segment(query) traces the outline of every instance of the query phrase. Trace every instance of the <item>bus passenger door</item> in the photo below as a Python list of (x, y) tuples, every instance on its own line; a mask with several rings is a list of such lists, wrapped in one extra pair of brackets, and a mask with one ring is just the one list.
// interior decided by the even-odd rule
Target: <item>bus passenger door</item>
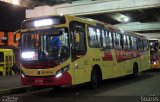
[(84, 61), (85, 63), (85, 59), (84, 55), (86, 54), (86, 49), (85, 34), (85, 25), (82, 23), (74, 21), (75, 22), (71, 22), (70, 24), (71, 40), (71, 55), (72, 61), (73, 63), (71, 67), (74, 68), (73, 77), (74, 82), (72, 83), (77, 84), (85, 82), (85, 66)]

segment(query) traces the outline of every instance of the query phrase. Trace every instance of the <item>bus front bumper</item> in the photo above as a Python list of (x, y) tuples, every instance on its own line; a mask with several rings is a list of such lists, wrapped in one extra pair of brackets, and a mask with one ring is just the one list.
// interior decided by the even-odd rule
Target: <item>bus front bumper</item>
[(64, 72), (62, 76), (57, 78), (54, 76), (39, 76), (41, 77), (37, 76), (39, 77), (33, 76), (27, 76), (21, 75), (21, 81), (23, 85), (39, 86), (67, 86), (72, 85), (72, 80), (71, 76), (67, 71), (65, 74)]

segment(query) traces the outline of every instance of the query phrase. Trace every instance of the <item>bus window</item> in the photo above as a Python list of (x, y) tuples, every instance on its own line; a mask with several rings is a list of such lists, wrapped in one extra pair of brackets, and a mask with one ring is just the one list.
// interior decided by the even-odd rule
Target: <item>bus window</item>
[(4, 53), (2, 52), (0, 52), (0, 62), (4, 62)]
[(131, 37), (131, 49), (133, 50), (137, 50), (137, 39), (133, 37)]
[(105, 31), (103, 29), (101, 32), (102, 35), (102, 39), (101, 37), (102, 41), (102, 47), (105, 48), (106, 47), (105, 38), (105, 33), (104, 35)]
[(101, 48), (101, 38), (100, 40), (101, 34), (100, 29), (96, 29), (96, 40), (99, 48), (100, 46)]
[(89, 46), (92, 47), (95, 45), (94, 42), (94, 36), (96, 33), (95, 28), (91, 27), (88, 27), (89, 33)]
[(104, 48), (109, 48), (109, 49), (113, 47), (112, 40), (112, 33), (107, 31), (106, 30), (103, 34), (102, 32), (103, 45)]
[(100, 29), (96, 29), (92, 27), (88, 27), (89, 33), (89, 46), (94, 48), (98, 48), (101, 47), (101, 43), (100, 38), (101, 34), (100, 33)]
[(150, 53), (151, 55), (158, 54), (158, 41), (154, 40), (150, 40)]
[(130, 40), (129, 36), (125, 35), (123, 35), (123, 46), (125, 50), (129, 50), (130, 48)]
[(131, 46), (130, 45), (131, 41), (130, 43), (130, 36), (127, 36), (127, 49), (130, 50)]
[(144, 39), (143, 42), (145, 52), (147, 49), (148, 51), (148, 40)]
[(143, 46), (142, 39), (138, 38), (138, 50), (143, 50)]
[(60, 59), (64, 59), (68, 58), (69, 54), (69, 47), (68, 38), (68, 34), (66, 29), (60, 29), (61, 31), (60, 30), (58, 35), (53, 34), (49, 34), (46, 36), (44, 36), (44, 40), (46, 41), (43, 41), (47, 43), (44, 44), (45, 49), (47, 49), (49, 53), (48, 57), (50, 58), (48, 59), (51, 59), (55, 57), (55, 59), (59, 57)]
[(123, 35), (123, 45), (124, 49), (127, 49), (127, 44), (126, 35)]
[(117, 33), (114, 35), (116, 35), (115, 38), (114, 42), (115, 40), (115, 48), (120, 49), (122, 49), (121, 38), (122, 40), (122, 35)]

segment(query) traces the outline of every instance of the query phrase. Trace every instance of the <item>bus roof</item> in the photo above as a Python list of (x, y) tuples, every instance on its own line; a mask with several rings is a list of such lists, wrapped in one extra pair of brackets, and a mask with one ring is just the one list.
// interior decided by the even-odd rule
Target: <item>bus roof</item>
[[(136, 37), (137, 36), (141, 38), (147, 38), (147, 36), (145, 36), (139, 33), (134, 32), (126, 31), (120, 28), (114, 26), (110, 24), (106, 23), (96, 20), (84, 17), (82, 17), (71, 15), (62, 15), (66, 18), (71, 18), (69, 17), (73, 18), (77, 18), (76, 19), (85, 23), (88, 22), (86, 23), (94, 26), (100, 25), (106, 29), (112, 32), (115, 32), (123, 34), (135, 36)], [(44, 16), (31, 18), (24, 21), (24, 22), (28, 21), (33, 20), (44, 18), (53, 17), (63, 17), (59, 15), (50, 15), (48, 16)]]

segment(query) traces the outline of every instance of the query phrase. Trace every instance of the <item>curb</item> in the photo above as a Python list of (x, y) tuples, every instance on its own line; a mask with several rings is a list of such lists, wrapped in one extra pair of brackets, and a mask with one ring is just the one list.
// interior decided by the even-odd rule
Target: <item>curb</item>
[(26, 92), (27, 90), (30, 86), (23, 86), (25, 87), (20, 87), (9, 89), (0, 90), (0, 96), (6, 95), (9, 94), (14, 94)]

